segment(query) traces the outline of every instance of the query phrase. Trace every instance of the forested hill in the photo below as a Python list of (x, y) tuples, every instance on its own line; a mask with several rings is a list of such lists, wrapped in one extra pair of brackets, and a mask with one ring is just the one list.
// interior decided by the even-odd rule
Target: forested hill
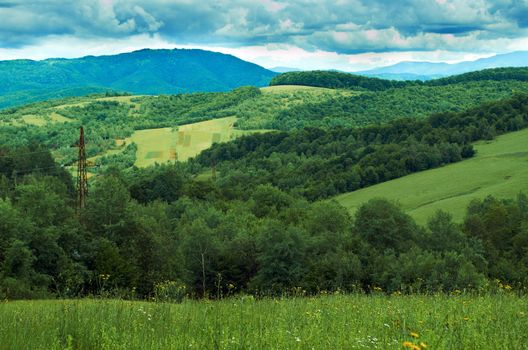
[(356, 90), (361, 89), (373, 91), (381, 91), (396, 87), (404, 87), (410, 83), (405, 82), (381, 79), (334, 71), (304, 71), (302, 72), (290, 72), (284, 73), (273, 78), (270, 83), (271, 86), (278, 85), (299, 85), (319, 87), (329, 88), (352, 89)]
[(400, 88), (419, 85), (430, 86), (439, 86), (460, 83), (483, 81), (502, 81), (506, 80), (519, 81), (528, 81), (528, 68), (523, 67), (521, 68), (499, 68), (482, 70), (424, 82), (420, 81), (399, 81), (368, 77), (347, 73), (331, 71), (317, 71), (291, 72), (285, 73), (275, 77), (271, 80), (270, 85), (299, 85), (319, 87), (377, 91), (381, 91), (393, 88)]
[(196, 160), (205, 166), (215, 163), (219, 171), (219, 181), (224, 184), (235, 184), (240, 195), (261, 184), (271, 184), (284, 191), (301, 195), (310, 200), (316, 200), (344, 192), (348, 192), (416, 172), (440, 166), (473, 156), (472, 142), (479, 140), (489, 140), (497, 135), (526, 128), (528, 124), (528, 94), (518, 94), (509, 99), (489, 103), (458, 113), (449, 112), (432, 114), (428, 119), (401, 119), (385, 124), (353, 129), (341, 128), (328, 129), (316, 128), (305, 128), (295, 131), (246, 136), (229, 143), (215, 145), (198, 156)]
[(276, 74), (255, 64), (244, 61), (230, 55), (200, 50), (152, 50), (146, 49), (130, 53), (108, 56), (91, 56), (75, 59), (49, 59), (41, 61), (23, 60), (0, 61), (0, 108), (52, 98), (78, 95), (109, 90), (129, 92), (139, 94), (168, 94), (205, 91), (227, 91), (244, 85), (265, 86)]

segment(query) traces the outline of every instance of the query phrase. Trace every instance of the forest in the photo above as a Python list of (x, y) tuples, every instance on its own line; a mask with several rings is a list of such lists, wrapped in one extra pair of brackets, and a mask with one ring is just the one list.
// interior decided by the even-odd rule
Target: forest
[(416, 80), (397, 81), (363, 76), (335, 71), (313, 71), (291, 72), (285, 73), (272, 78), (269, 85), (299, 85), (323, 87), (335, 89), (339, 88), (356, 90), (363, 89), (373, 91), (381, 91), (393, 88), (398, 88), (423, 85), (428, 86), (437, 86), (468, 82), (473, 81), (482, 81), (486, 80), (499, 81), (515, 80), (520, 81), (528, 81), (528, 68), (524, 67), (520, 68), (499, 68), (487, 69), (436, 79), (426, 81)]
[[(228, 189), (231, 196), (237, 198), (256, 185), (269, 183), (282, 190), (300, 195), (310, 200), (320, 199), (361, 188), (416, 172), (436, 167), (470, 157), (474, 152), (470, 142), (489, 139), (501, 134), (528, 127), (528, 95), (519, 94), (509, 99), (491, 103), (459, 113), (436, 113), (425, 119), (402, 119), (380, 125), (375, 125), (363, 128), (336, 128), (330, 129), (310, 128), (289, 132), (248, 135), (229, 143), (215, 145), (198, 156), (196, 161), (205, 167), (215, 163), (219, 171), (219, 182)], [(237, 194), (232, 193), (233, 188), (238, 188)]]
[(217, 193), (214, 183), (188, 181), (185, 172), (174, 164), (128, 174), (115, 171), (100, 177), (91, 190), (86, 208), (78, 216), (74, 208), (71, 184), (53, 172), (26, 175), (14, 185), (10, 179), (2, 177), (0, 208), (1, 239), (0, 244), (1, 296), (8, 299), (27, 298), (76, 297), (95, 295), (129, 298), (161, 297), (176, 301), (186, 296), (217, 298), (241, 292), (257, 295), (279, 295), (300, 289), (309, 294), (334, 290), (368, 292), (378, 288), (388, 292), (425, 292), (467, 290), (485, 290), (497, 279), (515, 288), (526, 285), (528, 237), (528, 199), (524, 194), (510, 200), (499, 200), (492, 197), (471, 202), (462, 225), (454, 224), (448, 214), (439, 212), (430, 218), (426, 227), (420, 227), (395, 204), (381, 199), (374, 199), (363, 205), (352, 218), (345, 209), (332, 202), (310, 202), (269, 185), (259, 185), (243, 200), (227, 200)]
[[(511, 98), (459, 112), (436, 113), (425, 119), (404, 119), (362, 128), (308, 129), (248, 136), (223, 144), (217, 144), (194, 160), (140, 169), (134, 168), (122, 169), (109, 162), (91, 185), (86, 208), (76, 210), (75, 189), (71, 175), (55, 160), (48, 148), (36, 141), (27, 145), (3, 146), (0, 152), (0, 297), (7, 299), (100, 296), (178, 301), (185, 296), (218, 298), (244, 292), (259, 296), (294, 293), (313, 294), (325, 291), (370, 292), (380, 290), (390, 293), (474, 291), (488, 291), (496, 286), (495, 280), (519, 291), (526, 286), (528, 237), (528, 199), (523, 193), (512, 199), (487, 198), (470, 202), (462, 224), (454, 223), (449, 214), (439, 211), (420, 227), (397, 204), (381, 199), (373, 199), (361, 206), (353, 217), (334, 201), (318, 201), (336, 193), (366, 186), (391, 178), (471, 157), (473, 153), (472, 142), (527, 127), (528, 121), (528, 96), (518, 94)], [(207, 176), (213, 163), (217, 169), (217, 177)]]
[[(28, 142), (35, 142), (50, 149), (60, 165), (72, 165), (76, 156), (75, 146), (79, 126), (83, 125), (91, 134), (87, 149), (88, 157), (103, 156), (110, 150), (118, 150), (115, 140), (130, 137), (134, 131), (155, 128), (172, 127), (210, 119), (234, 116), (238, 118), (236, 125), (239, 129), (256, 130), (266, 129), (289, 131), (300, 130), (306, 127), (312, 127), (324, 129), (362, 127), (404, 118), (427, 118), (434, 112), (461, 112), (488, 102), (510, 97), (513, 91), (517, 93), (528, 93), (528, 85), (520, 78), (516, 80), (502, 80), (497, 78), (502, 70), (498, 69), (478, 74), (463, 75), (448, 84), (430, 85), (419, 84), (377, 91), (338, 89), (322, 89), (283, 91), (268, 91), (252, 87), (243, 87), (227, 92), (148, 96), (132, 96), (125, 94), (109, 93), (53, 100), (0, 110), (0, 144), (13, 147), (28, 146)], [(130, 158), (125, 152), (118, 162), (122, 164), (130, 164)], [(522, 68), (511, 68), (521, 78)]]

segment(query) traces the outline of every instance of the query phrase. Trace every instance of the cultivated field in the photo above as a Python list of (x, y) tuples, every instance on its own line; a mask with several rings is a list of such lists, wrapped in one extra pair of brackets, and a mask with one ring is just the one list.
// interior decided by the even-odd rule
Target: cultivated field
[(274, 86), (270, 86), (259, 89), (264, 93), (270, 93), (277, 94), (288, 93), (292, 93), (300, 91), (317, 94), (328, 93), (333, 94), (337, 93), (335, 89), (324, 88), (308, 86), (296, 85), (278, 85)]
[(177, 130), (170, 128), (149, 129), (136, 131), (131, 137), (126, 139), (126, 144), (133, 142), (138, 146), (135, 165), (139, 167), (144, 167), (158, 163), (162, 163), (170, 161), (185, 161), (195, 156), (204, 150), (209, 148), (213, 143), (229, 141), (240, 135), (256, 131), (238, 130), (233, 127), (237, 117), (227, 117), (225, 118), (216, 119), (179, 126)]
[(382, 197), (398, 201), (406, 211), (420, 223), (424, 223), (438, 209), (450, 212), (455, 220), (459, 222), (463, 219), (467, 205), (473, 198), (483, 198), (490, 195), (500, 198), (513, 198), (521, 191), (528, 194), (528, 129), (504, 135), (491, 142), (480, 142), (474, 145), (478, 154), (473, 158), (439, 168), (420, 172), (353, 192), (340, 195), (335, 198), (338, 202), (348, 208), (353, 213), (363, 203), (374, 197)]
[(181, 304), (172, 304), (103, 300), (33, 301), (3, 302), (0, 306), (0, 342), (2, 349), (143, 349), (406, 349), (528, 349), (528, 299), (509, 293), (490, 296), (448, 295), (423, 296), (337, 295), (303, 298), (255, 300), (251, 297), (241, 297), (219, 301), (186, 301)]

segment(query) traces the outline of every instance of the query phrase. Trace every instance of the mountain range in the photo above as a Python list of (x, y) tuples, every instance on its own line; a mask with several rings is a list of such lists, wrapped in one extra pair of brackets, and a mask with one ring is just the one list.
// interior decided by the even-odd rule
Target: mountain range
[(466, 61), (454, 64), (426, 62), (402, 62), (394, 65), (353, 73), (358, 74), (387, 79), (402, 80), (428, 80), (490, 68), (507, 67), (523, 67), (528, 66), (528, 51), (519, 51), (506, 54), (502, 54), (480, 59), (473, 61)]
[(53, 98), (108, 91), (124, 91), (136, 94), (171, 94), (178, 93), (227, 91), (244, 85), (266, 86), (276, 73), (257, 65), (232, 56), (208, 51), (191, 49), (157, 50), (146, 49), (133, 52), (107, 56), (90, 56), (74, 59), (64, 59), (60, 58), (37, 61), (29, 60), (18, 60), (0, 61), (0, 108)]

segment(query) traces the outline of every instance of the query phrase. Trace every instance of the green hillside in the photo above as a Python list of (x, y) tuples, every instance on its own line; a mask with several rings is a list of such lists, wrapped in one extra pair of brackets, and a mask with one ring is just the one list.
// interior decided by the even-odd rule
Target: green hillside
[(338, 89), (336, 88), (354, 89), (358, 89), (374, 91), (381, 91), (392, 88), (406, 86), (412, 83), (388, 80), (334, 71), (302, 71), (300, 72), (289, 72), (281, 74), (273, 78), (270, 82), (270, 86), (287, 85), (300, 85)]
[[(352, 96), (354, 92), (342, 90), (323, 89), (310, 87), (281, 87), (264, 88), (248, 87), (238, 88), (228, 92), (200, 93), (152, 96), (108, 94), (97, 94), (81, 97), (74, 97), (52, 100), (6, 109), (0, 112), (0, 146), (23, 146), (32, 141), (40, 143), (53, 150), (57, 160), (63, 164), (70, 164), (76, 158), (75, 149), (70, 146), (76, 142), (79, 126), (83, 124), (86, 130), (88, 156), (106, 155), (106, 152), (116, 148), (116, 140), (124, 140), (140, 130), (144, 135), (146, 130), (157, 130), (221, 118), (235, 117), (237, 121), (234, 127), (248, 131), (261, 130), (270, 116), (274, 116), (298, 105), (318, 99), (323, 100), (338, 96)], [(187, 153), (183, 160), (195, 152)], [(167, 155), (160, 159), (170, 159)]]
[(528, 194), (528, 130), (522, 130), (497, 137), (494, 141), (479, 142), (474, 145), (477, 152), (475, 157), (439, 168), (413, 174), (335, 197), (338, 202), (347, 208), (353, 213), (362, 204), (372, 198), (382, 197), (397, 201), (401, 204), (404, 210), (416, 219), (419, 223), (423, 223), (439, 209), (450, 212), (456, 222), (461, 222), (468, 204), (472, 199), (485, 197), (491, 195), (500, 198), (511, 198), (521, 191)]
[(264, 86), (277, 74), (257, 65), (239, 59), (233, 56), (201, 50), (150, 50), (146, 49), (130, 53), (108, 56), (91, 56), (75, 59), (49, 59), (41, 61), (22, 60), (0, 61), (0, 108), (49, 99), (111, 90), (142, 94), (168, 94), (203, 91), (226, 91), (245, 85)]
[(381, 91), (393, 88), (399, 88), (419, 85), (432, 86), (447, 85), (455, 83), (481, 81), (485, 80), (492, 81), (502, 81), (509, 80), (528, 81), (528, 67), (513, 67), (511, 68), (496, 68), (479, 70), (475, 71), (427, 81), (415, 80), (400, 81), (334, 71), (313, 71), (291, 72), (284, 73), (275, 77), (270, 81), (270, 85), (299, 85), (330, 88), (360, 89), (374, 91)]
[(469, 73), (426, 82), (416, 81), (392, 81), (355, 75), (346, 73), (317, 71), (309, 72), (293, 72), (282, 74), (272, 79), (270, 84), (274, 86), (289, 85), (300, 85), (334, 89), (343, 89), (360, 93), (347, 96), (340, 95), (327, 98), (315, 98), (301, 105), (295, 106), (276, 115), (269, 115), (260, 127), (265, 128), (275, 128), (285, 130), (298, 129), (308, 126), (326, 127), (339, 126), (363, 126), (375, 123), (381, 123), (400, 118), (425, 118), (432, 113), (445, 112), (456, 112), (477, 106), (484, 102), (508, 97), (514, 92), (528, 92), (528, 68), (498, 68)]

